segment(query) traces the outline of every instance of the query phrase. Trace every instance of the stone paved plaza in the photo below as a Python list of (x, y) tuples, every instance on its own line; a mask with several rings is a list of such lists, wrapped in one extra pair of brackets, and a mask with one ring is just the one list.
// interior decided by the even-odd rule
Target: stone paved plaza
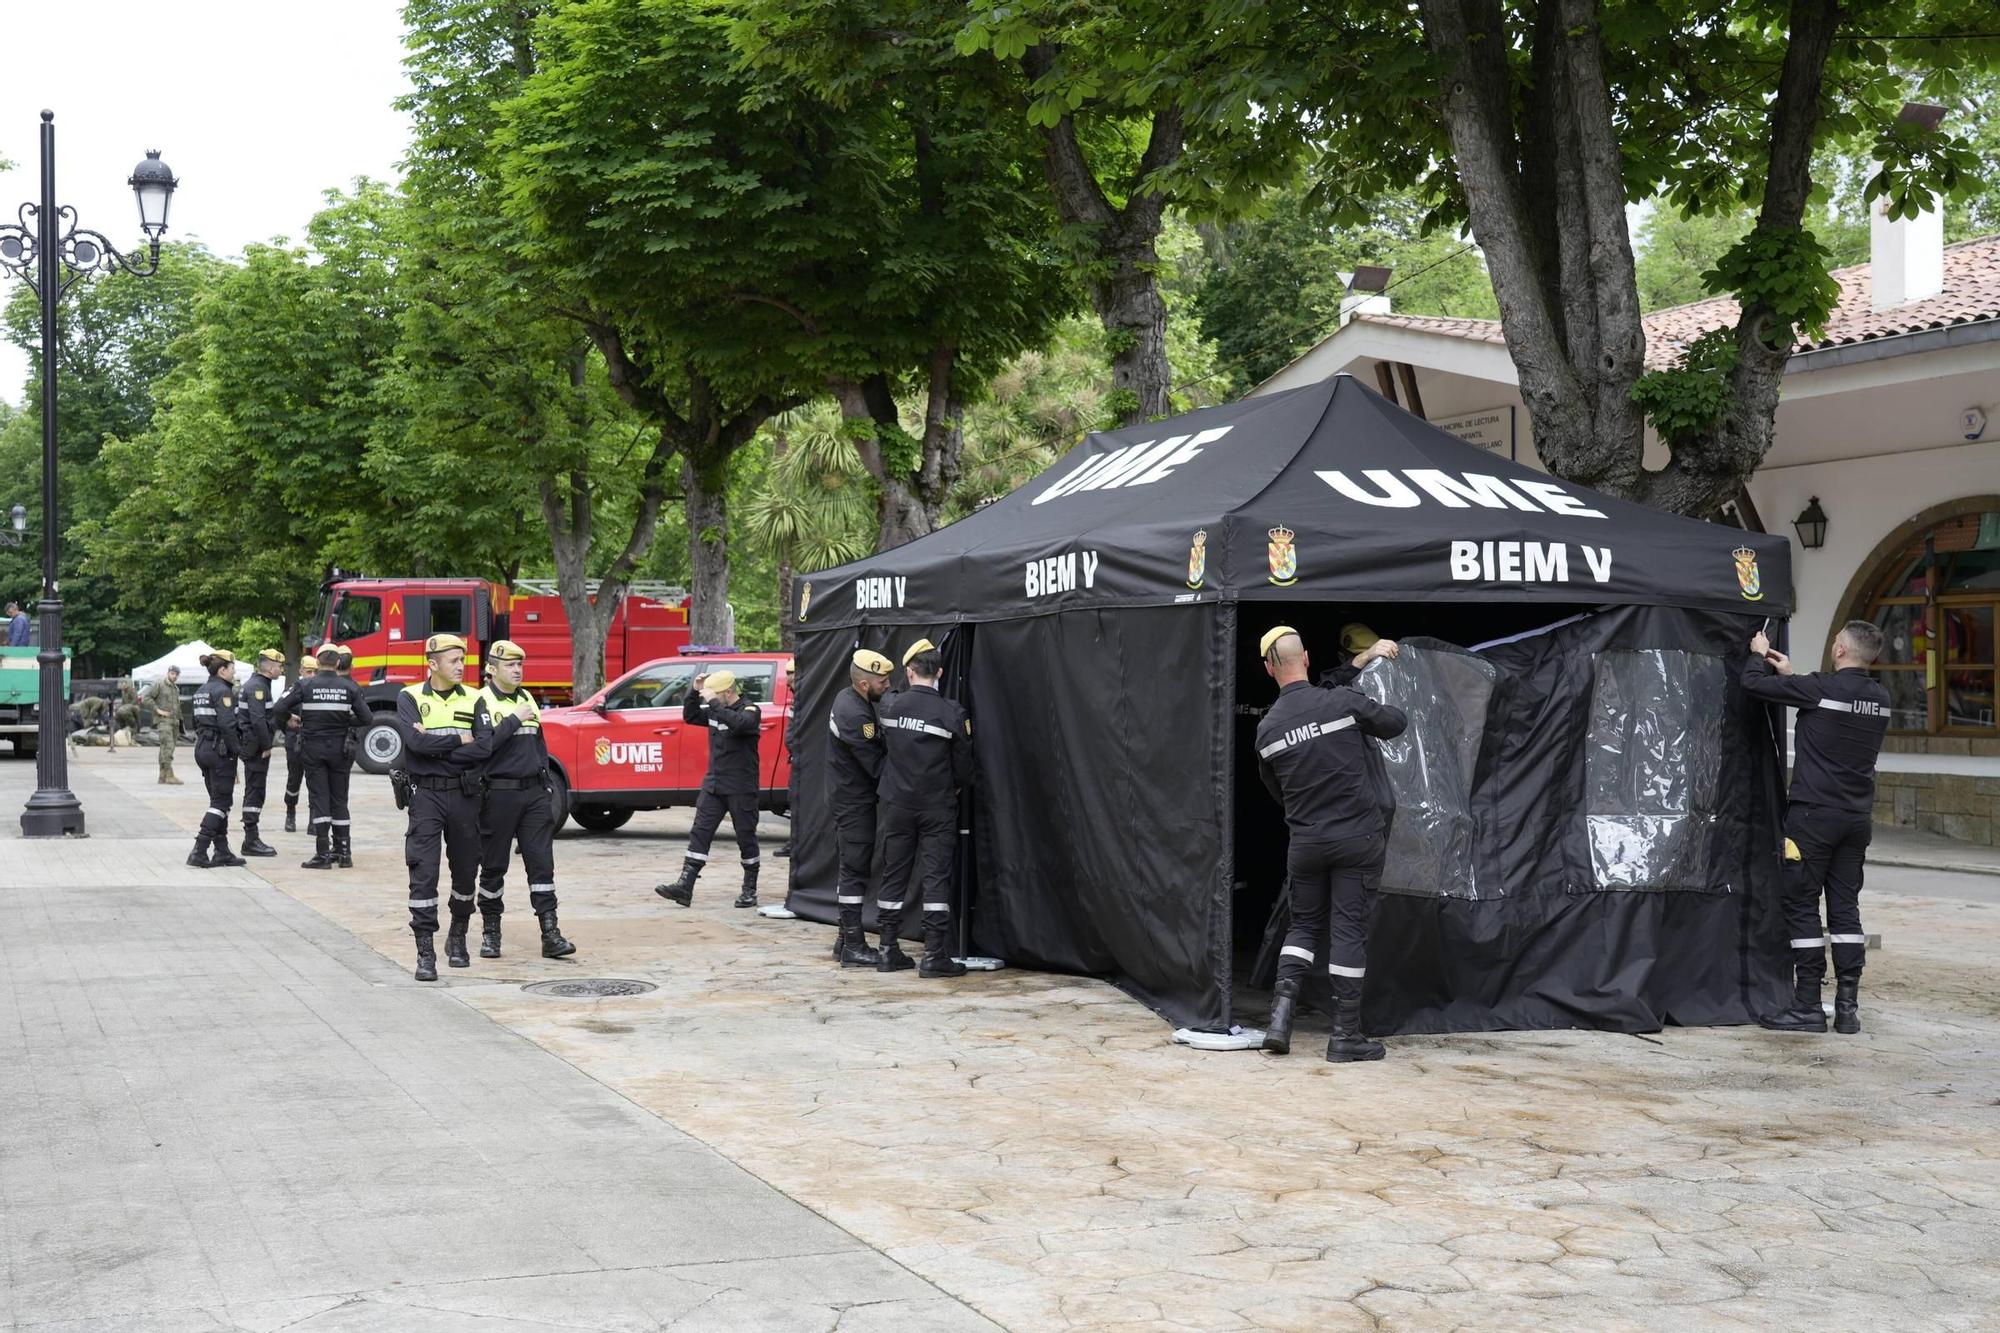
[[(9, 841), (2, 885), (26, 910), (4, 940), (0, 1181), (6, 1274), (0, 1329), (360, 1329), (952, 1328), (1427, 1329), (1981, 1328), (2000, 1323), (2000, 901), (1993, 877), (1874, 868), (1864, 918), (1886, 945), (1870, 962), (1859, 1038), (1675, 1029), (1650, 1037), (1550, 1033), (1396, 1040), (1380, 1065), (1329, 1067), (1307, 1030), (1288, 1059), (1177, 1048), (1156, 1016), (1099, 982), (1011, 971), (940, 983), (833, 968), (829, 928), (733, 912), (733, 844), (722, 844), (689, 912), (665, 906), (648, 889), (677, 866), (685, 813), (642, 815), (616, 835), (561, 838), (557, 873), (574, 959), (540, 960), (523, 902), (514, 902), (507, 955), (423, 988), (408, 979), (399, 824), (383, 780), (356, 776), (356, 870), (302, 872), (305, 837), (266, 834), (286, 855), (251, 872), (190, 872), (176, 865), (204, 804), (199, 787), (155, 787), (150, 753), (84, 751), (75, 764), (98, 839), (59, 847)], [(652, 981), (651, 994), (589, 1002), (530, 995), (522, 983), (582, 975)]]

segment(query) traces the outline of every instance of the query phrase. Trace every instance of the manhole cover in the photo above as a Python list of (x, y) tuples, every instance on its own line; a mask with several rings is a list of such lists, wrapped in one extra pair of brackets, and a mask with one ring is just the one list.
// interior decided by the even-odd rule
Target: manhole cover
[(527, 985), (523, 988), (530, 993), (565, 998), (600, 998), (630, 996), (647, 993), (657, 989), (655, 984), (641, 981), (605, 978), (593, 978), (542, 982)]

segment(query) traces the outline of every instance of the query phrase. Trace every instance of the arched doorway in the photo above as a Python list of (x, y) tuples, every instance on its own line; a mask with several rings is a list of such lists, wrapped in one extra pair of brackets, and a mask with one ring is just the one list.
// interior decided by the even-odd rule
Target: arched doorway
[(1891, 733), (1992, 739), (2000, 736), (1996, 711), (1996, 625), (2000, 625), (2000, 498), (1985, 496), (1938, 507), (1921, 515), (1880, 545), (1849, 598), (1847, 618), (1871, 619), (1884, 630), (1884, 650), (1874, 672), (1890, 691), (1892, 705)]

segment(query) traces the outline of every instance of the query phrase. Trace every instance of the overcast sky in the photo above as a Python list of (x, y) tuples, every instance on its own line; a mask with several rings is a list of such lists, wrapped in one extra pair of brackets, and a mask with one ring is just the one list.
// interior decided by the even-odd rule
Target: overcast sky
[[(120, 249), (141, 248), (136, 206), (126, 181), (147, 148), (158, 148), (181, 182), (170, 216), (170, 238), (198, 237), (220, 254), (238, 254), (246, 243), (283, 235), (297, 238), (327, 188), (341, 187), (360, 175), (392, 180), (407, 138), (405, 119), (390, 105), (403, 88), (400, 0), (118, 0), (7, 0), (0, 26), (0, 156), (16, 166), (0, 175), (0, 219), (14, 221), (18, 204), (38, 198), (38, 115), (44, 107), (56, 112), (58, 201), (76, 207), (81, 225), (103, 231)], [(0, 345), (0, 399), (20, 402), (30, 360), (10, 345)], [(0, 271), (0, 284), (10, 290), (14, 279)]]

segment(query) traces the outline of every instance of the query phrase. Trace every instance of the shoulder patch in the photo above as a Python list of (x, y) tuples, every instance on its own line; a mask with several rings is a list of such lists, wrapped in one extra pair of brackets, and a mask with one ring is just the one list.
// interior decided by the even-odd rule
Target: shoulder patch
[(233, 702), (230, 694), (224, 693), (220, 698), (220, 702), (221, 706), (232, 706)]
[(972, 726), (969, 716), (964, 721), (963, 725), (965, 735), (969, 737), (972, 733)]
[(864, 739), (874, 739), (877, 733), (877, 724), (871, 720), (863, 723), (861, 730)]

